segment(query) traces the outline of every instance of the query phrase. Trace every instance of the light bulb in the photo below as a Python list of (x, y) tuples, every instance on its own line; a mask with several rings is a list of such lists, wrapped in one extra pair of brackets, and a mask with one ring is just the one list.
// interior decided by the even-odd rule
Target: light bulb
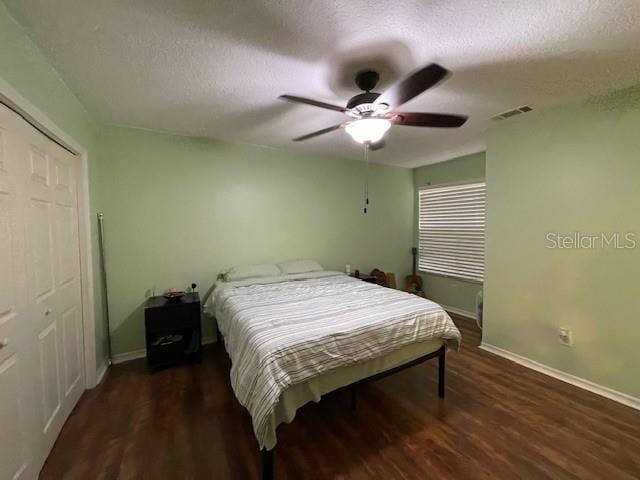
[(349, 123), (345, 128), (346, 132), (358, 143), (374, 143), (380, 140), (391, 126), (391, 122), (389, 120), (381, 118), (363, 118)]

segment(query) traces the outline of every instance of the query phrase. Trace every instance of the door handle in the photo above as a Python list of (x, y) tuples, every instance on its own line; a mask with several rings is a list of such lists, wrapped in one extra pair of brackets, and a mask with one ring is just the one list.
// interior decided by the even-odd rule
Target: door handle
[(52, 313), (52, 309), (50, 308), (46, 310), (44, 314), (46, 315), (44, 316), (48, 316)]
[(9, 339), (7, 338), (2, 338), (4, 339), (0, 339), (0, 349), (8, 346), (9, 344)]

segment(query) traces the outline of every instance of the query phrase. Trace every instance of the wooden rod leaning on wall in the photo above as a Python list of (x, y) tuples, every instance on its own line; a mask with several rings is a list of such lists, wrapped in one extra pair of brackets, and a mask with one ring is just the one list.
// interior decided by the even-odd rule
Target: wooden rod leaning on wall
[(105, 254), (104, 227), (104, 214), (101, 212), (97, 214), (98, 226), (99, 246), (100, 264), (103, 295), (103, 299), (105, 316), (107, 343), (107, 358), (110, 365), (112, 361), (112, 354), (111, 335), (109, 309), (109, 303)]

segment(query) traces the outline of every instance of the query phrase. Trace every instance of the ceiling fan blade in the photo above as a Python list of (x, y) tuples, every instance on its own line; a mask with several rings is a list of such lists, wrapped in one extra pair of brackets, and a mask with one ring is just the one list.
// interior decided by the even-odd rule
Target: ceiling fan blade
[(322, 108), (336, 111), (341, 112), (345, 112), (348, 110), (346, 108), (307, 98), (290, 95), (282, 95), (277, 98), (287, 101), (297, 103), (301, 103)]
[(374, 103), (379, 104), (383, 103), (388, 105), (393, 109), (405, 103), (438, 83), (448, 76), (450, 72), (442, 66), (435, 64), (431, 64), (419, 70), (393, 85), (377, 98)]
[(405, 112), (394, 112), (390, 115), (396, 115), (392, 119), (393, 123), (399, 125), (423, 127), (450, 128), (456, 128), (461, 126), (466, 122), (468, 118), (467, 116), (447, 114), (429, 113)]
[(301, 141), (331, 132), (339, 129), (343, 127), (344, 124), (339, 124), (333, 126), (304, 135), (293, 139), (293, 141)]
[(372, 143), (369, 145), (369, 149), (372, 151), (380, 150), (386, 146), (386, 142), (384, 138), (378, 141), (379, 142)]

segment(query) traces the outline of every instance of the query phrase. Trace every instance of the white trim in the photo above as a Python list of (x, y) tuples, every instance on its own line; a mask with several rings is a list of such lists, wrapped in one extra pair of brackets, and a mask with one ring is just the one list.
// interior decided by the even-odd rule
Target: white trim
[(80, 156), (87, 152), (86, 148), (81, 144), (70, 137), (62, 130), (45, 114), (24, 97), (12, 86), (0, 76), (0, 98), (9, 104), (10, 108), (16, 109), (45, 130), (47, 134), (55, 138), (76, 154)]
[[(146, 357), (146, 349), (133, 350), (135, 351), (114, 354), (112, 357), (112, 362), (114, 365), (123, 363), (129, 361)], [(202, 341), (202, 345), (206, 345), (211, 344), (216, 342), (217, 340), (215, 336), (210, 336), (208, 337), (203, 337)]]
[(97, 382), (96, 386), (100, 384), (104, 378), (105, 375), (108, 370), (109, 364), (108, 358), (107, 360), (106, 358), (102, 365), (98, 370), (97, 375)]
[(95, 335), (95, 326), (93, 284), (91, 236), (91, 225), (89, 195), (88, 153), (86, 148), (59, 128), (53, 121), (1, 77), (0, 78), (0, 98), (48, 132), (48, 135), (52, 136), (78, 155), (80, 166), (78, 170), (78, 213), (79, 243), (81, 262), (82, 318), (83, 325), (84, 367), (85, 388), (93, 388), (97, 383), (97, 369)]
[(100, 382), (96, 357), (95, 312), (94, 284), (93, 279), (93, 265), (90, 204), (89, 189), (88, 154), (83, 152), (80, 157), (80, 163), (77, 193), (78, 199), (78, 223), (80, 246), (82, 299), (83, 331), (84, 350), (85, 358), (86, 388), (93, 388)]
[(473, 320), (477, 320), (477, 315), (474, 313), (458, 308), (440, 304), (441, 306), (445, 311), (453, 313)]
[(602, 386), (590, 381), (567, 373), (503, 349), (486, 343), (482, 343), (479, 348), (512, 361), (528, 368), (549, 376), (617, 402), (640, 411), (640, 399), (624, 393)]
[(455, 181), (439, 183), (432, 183), (428, 182), (418, 187), (417, 190), (418, 192), (431, 189), (443, 187), (461, 186), (462, 185), (477, 183), (486, 183), (486, 178), (482, 177), (474, 178)]

